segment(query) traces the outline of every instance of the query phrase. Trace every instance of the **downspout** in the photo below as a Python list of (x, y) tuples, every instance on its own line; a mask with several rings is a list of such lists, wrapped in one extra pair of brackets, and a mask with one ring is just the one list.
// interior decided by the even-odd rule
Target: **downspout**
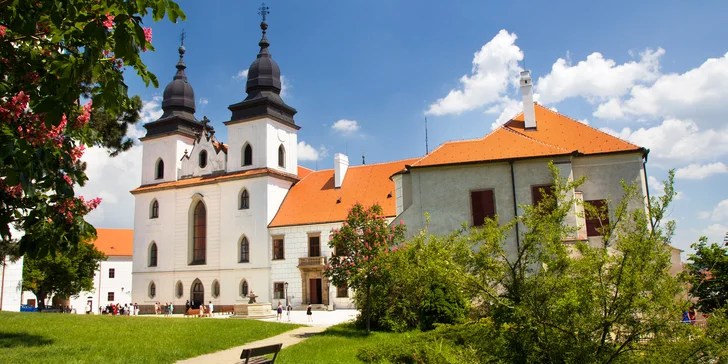
[[(648, 160), (649, 149), (645, 149), (643, 156), (643, 162), (644, 180), (646, 191), (647, 202), (648, 210), (648, 215), (649, 215), (651, 207), (650, 196), (650, 192), (646, 167), (646, 164)], [(650, 218), (650, 224), (653, 231), (654, 229), (654, 223), (652, 220), (651, 216), (647, 216)]]
[(99, 285), (96, 291), (97, 291), (98, 295), (96, 311), (97, 310), (102, 306), (100, 304), (102, 292), (101, 291), (101, 287), (102, 271), (101, 262), (99, 262)]
[[(508, 161), (510, 165), (511, 179), (512, 185), (513, 203), (514, 213), (514, 217), (517, 218), (517, 207), (516, 192), (515, 183), (514, 168), (514, 164), (513, 160)], [(515, 227), (516, 231), (516, 242), (517, 250), (520, 251), (520, 241), (519, 224), (517, 220)]]

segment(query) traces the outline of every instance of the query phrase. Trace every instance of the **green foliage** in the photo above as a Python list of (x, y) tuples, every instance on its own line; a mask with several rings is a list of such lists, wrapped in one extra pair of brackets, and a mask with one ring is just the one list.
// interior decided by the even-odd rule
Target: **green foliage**
[(43, 310), (46, 297), (53, 294), (65, 297), (77, 296), (81, 291), (90, 291), (94, 289), (94, 277), (101, 261), (106, 259), (105, 255), (97, 249), (92, 243), (81, 242), (64, 254), (59, 252), (38, 258), (25, 255), (23, 269), (23, 290), (30, 290), (36, 295), (39, 309)]
[(112, 157), (116, 156), (120, 153), (128, 150), (134, 146), (134, 140), (126, 136), (128, 127), (135, 124), (139, 121), (142, 107), (142, 99), (137, 95), (130, 98), (129, 103), (121, 112), (120, 115), (111, 115), (102, 108), (96, 108), (91, 111), (89, 124), (91, 128), (103, 136), (102, 141), (103, 147), (109, 150)]
[[(138, 109), (138, 99), (129, 98), (124, 81), (124, 68), (135, 71), (144, 82), (158, 87), (158, 81), (141, 60), (140, 52), (153, 49), (150, 29), (143, 27), (142, 18), (151, 12), (153, 20), (161, 20), (166, 14), (172, 22), (185, 17), (177, 4), (169, 0), (101, 0), (97, 1), (79, 0), (8, 0), (0, 2), (0, 100), (0, 196), (0, 245), (8, 246), (11, 242), (10, 228), (14, 227), (26, 233), (19, 243), (19, 253), (42, 256), (58, 251), (66, 251), (95, 233), (95, 229), (82, 218), (100, 202), (89, 203), (74, 195), (74, 186), (86, 183), (85, 164), (79, 160), (85, 146), (104, 146), (112, 149), (112, 153), (128, 148), (130, 143), (122, 138), (126, 127), (134, 118), (134, 110)], [(95, 122), (89, 123), (90, 113), (97, 109)], [(93, 100), (83, 105), (83, 99)]]
[(329, 278), (335, 286), (346, 285), (354, 290), (357, 303), (365, 303), (359, 306), (364, 308), (368, 332), (369, 330), (371, 306), (371, 288), (381, 282), (382, 258), (389, 253), (389, 249), (404, 238), (405, 229), (403, 225), (388, 226), (381, 207), (375, 204), (367, 208), (357, 202), (350, 210), (346, 220), (339, 229), (332, 230), (329, 246), (333, 248), (336, 254), (332, 256), (324, 270), (325, 276)]
[(701, 237), (698, 242), (691, 245), (696, 253), (690, 255), (689, 262), (686, 266), (685, 278), (690, 284), (690, 294), (698, 299), (697, 305), (699, 310), (703, 312), (709, 313), (717, 309), (728, 309), (728, 243), (721, 246), (715, 243), (708, 244), (707, 237)]

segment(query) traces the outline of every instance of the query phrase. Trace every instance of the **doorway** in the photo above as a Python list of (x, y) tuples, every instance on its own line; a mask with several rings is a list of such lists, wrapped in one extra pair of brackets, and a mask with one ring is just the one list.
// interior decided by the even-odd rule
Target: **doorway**
[(309, 288), (310, 286), (309, 293), (310, 296), (308, 301), (312, 304), (322, 304), (322, 279), (309, 279)]
[(204, 287), (200, 280), (196, 279), (192, 284), (191, 305), (193, 309), (198, 309), (200, 305), (204, 303)]

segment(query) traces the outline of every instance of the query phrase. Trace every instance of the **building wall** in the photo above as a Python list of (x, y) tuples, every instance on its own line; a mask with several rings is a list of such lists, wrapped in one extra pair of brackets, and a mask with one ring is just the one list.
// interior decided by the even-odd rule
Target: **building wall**
[[(297, 174), (297, 130), (281, 123), (268, 118), (260, 118), (227, 125), (228, 137), (228, 171), (232, 172), (241, 170), (267, 167), (293, 174)], [(243, 148), (247, 143), (251, 145), (253, 152), (253, 162), (251, 166), (242, 166)], [(282, 143), (286, 152), (286, 159), (285, 168), (279, 168), (278, 163), (278, 148)]]
[[(92, 311), (95, 315), (99, 313), (99, 306), (105, 306), (109, 303), (120, 303), (121, 305), (133, 303), (132, 298), (132, 257), (116, 256), (109, 256), (107, 260), (100, 263), (100, 268), (97, 272), (94, 278), (94, 288), (92, 291), (82, 292), (76, 297), (71, 297), (70, 302), (70, 306), (76, 309), (76, 313), (80, 314), (84, 314), (84, 309), (88, 301), (92, 302)], [(107, 300), (109, 291), (114, 293), (114, 301)], [(110, 268), (115, 270), (114, 278), (109, 278), (109, 272)]]
[(0, 266), (0, 270), (2, 270), (2, 276), (0, 276), (2, 280), (2, 298), (1, 307), (2, 311), (13, 311), (18, 312), (22, 303), (21, 300), (23, 295), (22, 286), (23, 256), (17, 262), (12, 262), (9, 257), (4, 257), (4, 266)]
[[(405, 221), (408, 227), (408, 234), (414, 234), (425, 226), (424, 213), (429, 213), (431, 219), (429, 229), (431, 233), (440, 235), (448, 233), (458, 228), (465, 222), (472, 225), (470, 191), (482, 189), (494, 189), (495, 207), (500, 223), (504, 224), (514, 218), (513, 185), (511, 179), (510, 163), (494, 163), (413, 169), (410, 173), (411, 177), (412, 205), (404, 210), (397, 218)], [(635, 153), (606, 156), (565, 158), (554, 160), (555, 165), (559, 168), (561, 177), (576, 179), (587, 175), (587, 180), (575, 191), (571, 191), (573, 197), (580, 191), (583, 200), (592, 200), (610, 198), (615, 205), (622, 197), (621, 179), (629, 183), (636, 182), (644, 194), (643, 170), (641, 154)], [(516, 204), (532, 204), (532, 187), (536, 185), (551, 184), (552, 178), (547, 164), (551, 159), (516, 160), (513, 164)], [(575, 207), (568, 218), (573, 226), (583, 227), (584, 220)], [(638, 201), (629, 206), (633, 208), (644, 208), (644, 203)], [(406, 183), (401, 183), (403, 196), (408, 195)], [(596, 243), (601, 238), (589, 238), (590, 242)], [(517, 210), (519, 215), (524, 212), (520, 206)], [(512, 243), (515, 244), (515, 236), (511, 236)]]
[[(273, 282), (288, 282), (288, 295), (294, 307), (302, 305), (304, 301), (304, 290), (301, 271), (298, 267), (300, 258), (305, 258), (309, 256), (308, 236), (315, 235), (320, 235), (321, 256), (327, 258), (331, 256), (334, 251), (329, 246), (331, 229), (340, 228), (341, 222), (335, 223), (303, 225), (286, 227), (270, 228), (269, 250), (272, 257), (272, 237), (284, 236), (284, 253), (285, 259), (279, 260), (271, 260), (271, 302), (277, 305), (278, 299), (273, 299)], [(327, 293), (330, 303), (335, 308), (354, 308), (354, 304), (351, 298), (353, 293), (350, 288), (348, 298), (336, 298), (336, 287), (329, 285), (323, 291), (322, 296)], [(285, 304), (284, 298), (281, 303)]]
[[(189, 137), (178, 135), (165, 136), (167, 137), (149, 139), (143, 142), (142, 173), (142, 185), (162, 182), (175, 181), (178, 177), (178, 171), (181, 166), (180, 162), (185, 150), (191, 151), (193, 139)], [(156, 179), (156, 163), (160, 157), (164, 162), (164, 179)]]

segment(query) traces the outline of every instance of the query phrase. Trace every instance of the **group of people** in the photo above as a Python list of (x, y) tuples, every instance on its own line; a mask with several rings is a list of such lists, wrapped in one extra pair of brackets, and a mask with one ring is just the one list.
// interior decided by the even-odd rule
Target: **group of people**
[[(283, 320), (282, 319), (283, 307), (280, 301), (278, 302), (277, 311), (276, 309), (277, 315), (276, 314), (277, 321)], [(306, 314), (307, 314), (308, 322), (313, 322), (312, 317), (312, 306), (310, 303), (307, 307)], [(287, 317), (288, 321), (291, 321), (290, 315), (292, 310), (292, 307), (290, 302), (291, 301), (287, 302), (287, 306), (285, 308), (287, 315)]]
[[(205, 308), (204, 304), (200, 304), (198, 307), (200, 315), (203, 316), (207, 314), (212, 314), (214, 311), (214, 306), (211, 300), (209, 303), (207, 309)], [(195, 304), (193, 300), (191, 303), (188, 299), (185, 304), (185, 312), (187, 312), (192, 308), (196, 305)]]
[[(104, 307), (99, 307), (100, 314), (108, 314), (121, 316), (124, 315), (128, 316), (135, 315), (133, 316), (139, 315), (139, 306), (137, 303), (131, 304), (124, 304), (122, 307), (120, 303), (115, 304), (109, 303)], [(85, 310), (86, 314), (91, 314), (91, 307), (87, 303)]]
[(158, 303), (160, 302), (155, 302), (154, 309), (155, 315), (158, 315), (163, 314), (164, 316), (168, 316), (173, 314), (174, 310), (173, 303), (171, 302), (163, 304)]
[(683, 323), (694, 324), (696, 323), (696, 312), (693, 306), (688, 311), (684, 311), (682, 317), (682, 321)]

